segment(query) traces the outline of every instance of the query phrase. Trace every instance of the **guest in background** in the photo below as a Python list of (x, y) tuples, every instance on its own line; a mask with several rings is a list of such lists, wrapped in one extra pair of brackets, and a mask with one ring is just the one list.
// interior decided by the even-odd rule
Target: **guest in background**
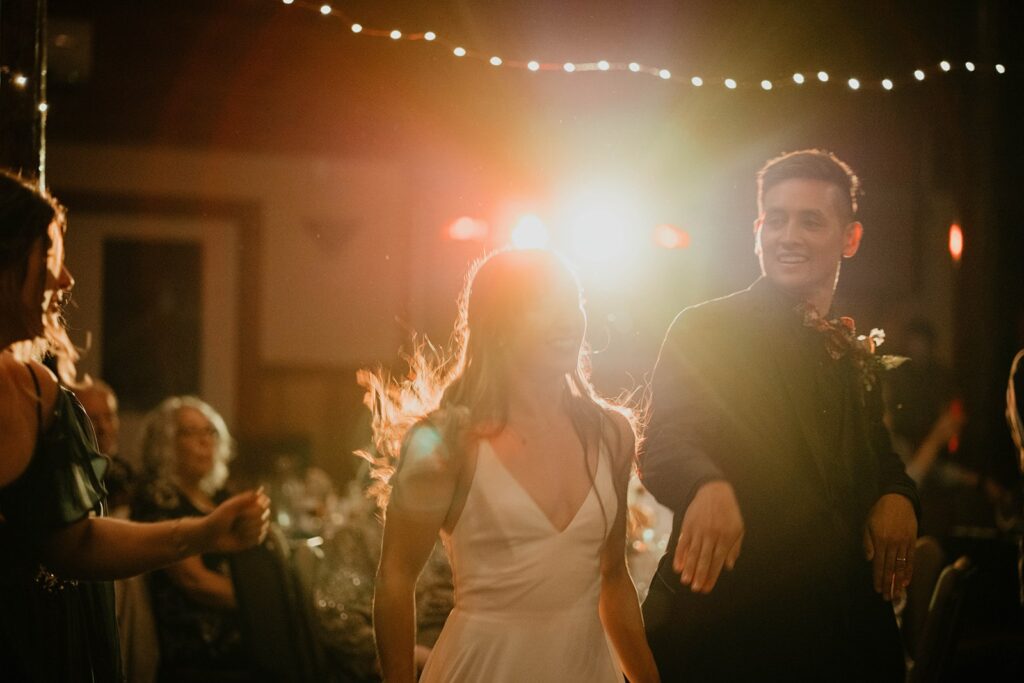
[[(135, 683), (149, 683), (156, 680), (159, 657), (156, 629), (145, 576), (140, 575), (114, 581), (115, 607), (122, 662), (126, 679)], [(100, 452), (109, 457), (109, 465), (104, 479), (111, 516), (122, 519), (130, 518), (130, 504), (134, 495), (134, 487), (137, 482), (137, 473), (130, 463), (120, 455), (120, 424), (117, 395), (105, 381), (93, 378), (90, 383), (74, 390), (93, 426)]]
[(885, 420), (892, 434), (894, 449), (905, 462), (907, 473), (919, 486), (922, 512), (920, 530), (923, 535), (947, 537), (955, 526), (986, 527), (993, 525), (997, 516), (1012, 505), (1012, 496), (1002, 484), (969, 465), (960, 446), (960, 439), (967, 420), (951, 370), (940, 361), (936, 352), (937, 333), (930, 322), (915, 318), (906, 327), (903, 346), (910, 360), (886, 374), (884, 380)]
[(76, 395), (81, 403), (93, 425), (100, 452), (111, 457), (119, 455), (120, 423), (117, 396), (111, 387), (105, 382), (99, 379), (93, 379), (90, 383), (75, 390)]
[[(212, 407), (194, 396), (167, 398), (146, 417), (141, 443), (142, 480), (132, 510), (133, 518), (146, 521), (183, 517), (201, 517), (208, 514), (226, 497), (224, 486), (228, 476), (228, 462), (233, 454), (233, 442), (222, 418)], [(187, 558), (149, 576), (151, 600), (159, 638), (161, 679), (174, 680), (193, 670), (244, 670), (236, 600), (225, 554), (208, 553)]]
[[(381, 513), (374, 497), (368, 497), (369, 468), (364, 467), (362, 476), (351, 483), (348, 493), (340, 504), (345, 521), (322, 547), (324, 554), (323, 569), (317, 578), (314, 593), (317, 616), (318, 635), (330, 660), (330, 668), (337, 673), (342, 683), (375, 683), (381, 680), (374, 640), (372, 611), (375, 575), (380, 557), (382, 534)], [(415, 652), (417, 667), (422, 669), (454, 603), (451, 569), (442, 546), (437, 542), (419, 578), (416, 593), (416, 620), (417, 628)]]
[[(103, 477), (106, 460), (99, 452), (92, 430), (78, 401), (65, 386), (76, 384), (75, 353), (62, 324), (61, 308), (74, 282), (64, 262), (65, 210), (43, 190), (0, 169), (0, 435), (0, 632), (0, 676), (11, 681), (121, 681), (122, 677), (110, 580), (161, 567), (201, 551), (231, 552), (256, 544), (265, 534), (269, 501), (259, 493), (245, 493), (228, 501), (202, 520), (176, 520), (153, 524), (137, 524), (105, 517)], [(48, 352), (55, 359), (59, 377), (39, 362)]]

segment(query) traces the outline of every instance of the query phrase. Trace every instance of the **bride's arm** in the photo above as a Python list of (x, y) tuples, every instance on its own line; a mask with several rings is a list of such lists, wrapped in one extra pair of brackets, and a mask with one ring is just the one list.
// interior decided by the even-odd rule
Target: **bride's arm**
[(635, 436), (631, 427), (625, 419), (615, 414), (614, 421), (621, 447), (615, 458), (615, 486), (618, 506), (614, 524), (602, 554), (601, 562), (602, 578), (600, 601), (600, 616), (605, 629), (618, 655), (625, 674), (631, 683), (657, 683), (660, 678), (647, 641), (637, 593), (628, 571), (625, 555), (628, 483), (635, 449)]
[(456, 468), (450, 465), (438, 431), (429, 425), (415, 428), (408, 438), (397, 471), (392, 478), (393, 487), (385, 518), (381, 558), (376, 577), (374, 600), (374, 631), (384, 680), (388, 683), (414, 683), (418, 677), (414, 654), (416, 637), (415, 591), (417, 579), (433, 548), (454, 496), (457, 479)]

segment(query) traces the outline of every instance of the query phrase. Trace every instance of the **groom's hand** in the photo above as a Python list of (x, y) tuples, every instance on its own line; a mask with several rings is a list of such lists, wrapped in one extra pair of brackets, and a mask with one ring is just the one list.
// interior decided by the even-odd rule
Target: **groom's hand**
[(892, 493), (881, 496), (870, 511), (864, 534), (864, 545), (866, 557), (873, 565), (874, 587), (887, 601), (900, 593), (909, 585), (913, 571), (913, 557), (917, 534), (917, 518), (910, 500), (899, 494)]
[(738, 503), (731, 485), (724, 481), (711, 481), (701, 486), (687, 509), (682, 522), (673, 564), (675, 571), (680, 572), (680, 580), (683, 585), (690, 585), (694, 592), (710, 593), (716, 584), (723, 567), (732, 570), (740, 552), (745, 529)]

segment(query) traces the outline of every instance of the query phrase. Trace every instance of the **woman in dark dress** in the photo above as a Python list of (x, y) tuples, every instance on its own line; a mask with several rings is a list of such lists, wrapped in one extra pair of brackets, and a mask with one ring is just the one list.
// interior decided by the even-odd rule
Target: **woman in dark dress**
[[(132, 509), (132, 519), (152, 522), (181, 517), (200, 518), (208, 514), (227, 497), (223, 487), (228, 475), (227, 463), (232, 456), (232, 440), (223, 419), (212, 407), (194, 396), (169, 397), (148, 415), (143, 429), (141, 450), (142, 482)], [(236, 601), (225, 554), (213, 552), (184, 559), (148, 576), (151, 599), (160, 647), (160, 679), (167, 680), (182, 679), (187, 671), (242, 670), (244, 665)]]
[[(44, 192), (7, 171), (0, 171), (0, 460), (0, 678), (13, 681), (120, 681), (122, 677), (110, 580), (154, 569), (200, 552), (241, 550), (258, 542), (265, 533), (268, 502), (262, 494), (251, 492), (230, 499), (205, 518), (141, 524), (106, 518), (102, 480), (107, 460), (98, 453), (92, 428), (79, 404), (65, 385), (75, 383), (74, 352), (61, 324), (61, 305), (74, 282), (64, 263), (64, 209)], [(47, 352), (55, 357), (60, 378), (37, 361)]]

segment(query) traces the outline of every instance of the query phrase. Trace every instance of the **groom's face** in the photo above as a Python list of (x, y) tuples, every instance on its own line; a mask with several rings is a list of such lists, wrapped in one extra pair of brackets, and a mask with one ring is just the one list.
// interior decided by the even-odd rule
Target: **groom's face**
[(778, 287), (796, 296), (803, 297), (811, 296), (825, 288), (834, 288), (838, 275), (841, 258), (853, 256), (859, 245), (861, 227), (844, 211), (840, 188), (823, 180), (793, 178), (781, 182), (768, 189), (763, 196), (763, 214), (755, 224), (757, 247), (763, 274)]

